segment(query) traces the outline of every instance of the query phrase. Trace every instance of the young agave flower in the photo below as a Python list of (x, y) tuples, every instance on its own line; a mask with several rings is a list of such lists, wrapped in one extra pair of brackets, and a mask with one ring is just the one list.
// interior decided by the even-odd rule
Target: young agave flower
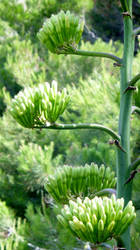
[(62, 203), (67, 203), (69, 199), (78, 197), (79, 196), (83, 198), (87, 196), (93, 195), (97, 192), (103, 189), (108, 188), (114, 188), (116, 184), (116, 179), (115, 174), (109, 167), (105, 168), (104, 164), (99, 167), (95, 164), (91, 162), (91, 165), (86, 164), (84, 167), (75, 167), (67, 166), (61, 167), (57, 169), (54, 175), (50, 175), (47, 182), (46, 187), (47, 190), (50, 194), (57, 202)]
[(50, 19), (45, 22), (42, 28), (38, 33), (38, 37), (43, 44), (53, 53), (61, 54), (67, 54), (71, 53), (75, 51), (80, 40), (83, 30), (84, 25), (84, 21), (75, 16), (68, 11), (65, 14), (63, 10), (60, 13), (56, 15), (52, 15)]
[(79, 238), (84, 241), (93, 243), (98, 244), (106, 241), (112, 238), (118, 238), (127, 228), (132, 222), (136, 216), (135, 210), (133, 206), (131, 200), (124, 209), (124, 198), (116, 199), (115, 195), (112, 195), (111, 199), (106, 197), (102, 198), (96, 197), (91, 200), (86, 197), (83, 202), (79, 197), (75, 202), (71, 200), (69, 202), (69, 206), (65, 205), (61, 211), (61, 215), (58, 215), (57, 218), (61, 224), (70, 229), (73, 233), (75, 235)]
[(23, 91), (19, 92), (12, 101), (11, 105), (9, 108), (9, 110), (14, 119), (23, 126), (29, 128), (31, 128), (45, 125), (47, 123), (54, 123), (62, 113), (63, 113), (67, 106), (70, 99), (70, 97), (67, 93), (66, 89), (63, 89), (61, 93), (57, 89), (57, 82), (53, 81), (51, 87), (49, 83), (43, 83), (38, 85), (37, 87), (27, 88)]

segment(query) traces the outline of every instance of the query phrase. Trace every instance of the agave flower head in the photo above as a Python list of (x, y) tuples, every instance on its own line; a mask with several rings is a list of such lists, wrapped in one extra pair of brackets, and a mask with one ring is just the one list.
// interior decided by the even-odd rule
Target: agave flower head
[(79, 197), (75, 202), (71, 200), (69, 201), (69, 205), (65, 205), (63, 209), (61, 210), (61, 214), (56, 217), (62, 225), (70, 229), (73, 233), (75, 235), (83, 241), (90, 242), (95, 244), (99, 244), (108, 240), (112, 238), (118, 238), (127, 228), (132, 222), (136, 216), (135, 210), (133, 206), (131, 200), (124, 209), (124, 198), (118, 199), (113, 194), (111, 198), (105, 197), (104, 198), (96, 197), (90, 200), (87, 196), (83, 202)]
[(84, 25), (84, 21), (75, 16), (68, 11), (65, 14), (63, 10), (60, 13), (56, 15), (52, 15), (51, 18), (46, 21), (41, 29), (38, 34), (38, 36), (40, 40), (52, 53), (56, 53), (60, 54), (62, 53), (66, 54), (71, 53), (75, 51), (80, 40), (83, 30)]
[(64, 111), (66, 108), (68, 104), (70, 99), (70, 95), (68, 95), (66, 89), (64, 89), (60, 92), (57, 88), (57, 82), (53, 81), (51, 85), (48, 82), (39, 84), (37, 87), (35, 86), (31, 88), (27, 88), (24, 90), (19, 92), (12, 101), (11, 106), (10, 104), (9, 110), (14, 119), (23, 126), (28, 128), (32, 128), (38, 126), (42, 126), (48, 123), (54, 123), (58, 118)]

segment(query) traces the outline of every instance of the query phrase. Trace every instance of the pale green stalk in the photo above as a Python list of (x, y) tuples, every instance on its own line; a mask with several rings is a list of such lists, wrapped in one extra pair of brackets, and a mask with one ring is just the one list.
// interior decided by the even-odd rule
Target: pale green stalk
[(36, 128), (43, 129), (65, 130), (82, 129), (92, 129), (101, 130), (105, 132), (111, 136), (112, 136), (112, 138), (118, 141), (120, 140), (120, 136), (111, 129), (99, 124), (89, 123), (90, 124), (86, 123), (72, 124), (59, 124), (55, 123), (53, 124), (47, 124), (43, 126), (36, 126), (32, 128)]
[(113, 60), (119, 64), (123, 63), (122, 62), (121, 58), (118, 57), (112, 54), (103, 52), (88, 51), (77, 50), (76, 51), (71, 53), (72, 54), (85, 56), (98, 57), (103, 57)]

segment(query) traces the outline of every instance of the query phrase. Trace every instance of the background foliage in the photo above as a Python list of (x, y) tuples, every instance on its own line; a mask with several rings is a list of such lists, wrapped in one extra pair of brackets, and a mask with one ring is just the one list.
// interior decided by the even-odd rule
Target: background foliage
[[(122, 56), (122, 44), (121, 44), (123, 32), (122, 27), (122, 21), (120, 17), (120, 8), (117, 1), (106, 1), (106, 5), (100, 1), (54, 0), (42, 0), (38, 1), (34, 0), (19, 1), (15, 0), (10, 1), (4, 0), (0, 2), (0, 115), (0, 200), (0, 249), (10, 250), (15, 249), (55, 249), (79, 249), (83, 248), (82, 242), (76, 240), (61, 228), (57, 222), (55, 215), (60, 208), (56, 207), (50, 197), (45, 193), (43, 185), (48, 174), (52, 173), (58, 166), (65, 164), (69, 164), (73, 166), (82, 165), (93, 161), (99, 164), (104, 164), (114, 169), (115, 165), (115, 148), (108, 143), (110, 138), (102, 133), (98, 132), (85, 130), (81, 131), (59, 131), (31, 130), (23, 128), (14, 121), (10, 116), (6, 108), (13, 96), (22, 88), (46, 81), (50, 82), (54, 80), (58, 81), (60, 89), (65, 86), (71, 94), (71, 102), (67, 110), (61, 118), (60, 116), (60, 122), (86, 122), (103, 123), (117, 131), (117, 124), (119, 112), (119, 69), (113, 66), (112, 62), (106, 59), (74, 56), (56, 55), (50, 53), (41, 47), (36, 35), (45, 19), (51, 16), (52, 13), (56, 13), (62, 9), (65, 10), (69, 9), (77, 14), (85, 16), (86, 22), (86, 26), (84, 32), (83, 39), (80, 44), (80, 48), (84, 50), (114, 52), (118, 56)], [(140, 155), (140, 136), (139, 132), (140, 120), (139, 115), (133, 114), (131, 123), (132, 129), (131, 141), (132, 155), (132, 160)], [(138, 211), (138, 220), (133, 224), (132, 233), (133, 249), (138, 249), (139, 245), (140, 231), (140, 216)], [(140, 6), (138, 1), (134, 1), (134, 21), (136, 28), (140, 23), (139, 13)], [(140, 54), (137, 40), (137, 54), (135, 57), (133, 67), (133, 74), (138, 73), (139, 68)], [(139, 197), (140, 191), (139, 185), (140, 179), (139, 173), (134, 181), (133, 196), (135, 198)], [(133, 104), (140, 107), (140, 83), (139, 81), (137, 91), (134, 95)], [(11, 231), (11, 222), (14, 227)]]

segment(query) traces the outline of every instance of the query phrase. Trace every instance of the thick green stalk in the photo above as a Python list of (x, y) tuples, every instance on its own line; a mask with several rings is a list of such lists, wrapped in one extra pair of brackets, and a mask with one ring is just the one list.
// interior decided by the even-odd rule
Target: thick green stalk
[[(130, 175), (131, 170), (130, 165), (131, 162), (130, 157), (130, 118), (131, 114), (132, 98), (132, 91), (127, 91), (127, 93), (124, 93), (124, 90), (128, 87), (128, 83), (131, 79), (132, 75), (132, 63), (134, 51), (134, 45), (133, 28), (132, 21), (131, 17), (126, 15), (125, 17), (124, 15), (124, 48), (123, 61), (123, 65), (121, 68), (121, 97), (120, 106), (119, 129), (119, 134), (121, 137), (121, 144), (124, 149), (125, 149), (126, 153), (123, 152), (117, 149), (117, 198), (124, 197), (125, 201), (125, 206), (131, 198), (132, 190), (132, 186), (131, 182), (124, 186), (125, 180), (127, 180)], [(130, 240), (129, 229), (125, 234), (123, 238), (126, 249), (129, 250), (131, 249)], [(132, 0), (129, 0), (128, 3), (129, 9), (131, 15), (132, 4)]]

